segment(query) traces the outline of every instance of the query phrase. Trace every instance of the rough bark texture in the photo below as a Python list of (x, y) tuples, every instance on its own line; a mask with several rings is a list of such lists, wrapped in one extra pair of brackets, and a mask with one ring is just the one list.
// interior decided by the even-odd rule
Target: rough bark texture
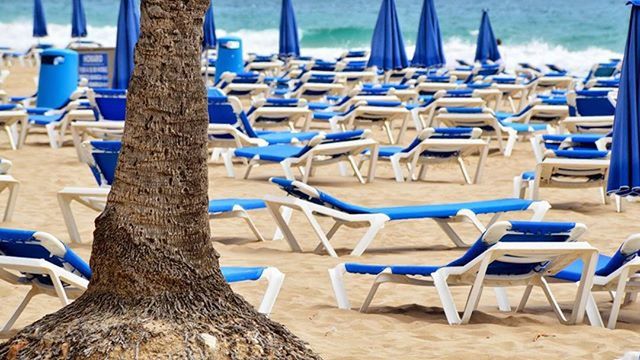
[(297, 338), (282, 326), (257, 313), (251, 305), (231, 291), (219, 271), (218, 256), (211, 244), (207, 213), (208, 195), (206, 134), (208, 121), (204, 85), (199, 73), (199, 58), (202, 33), (202, 18), (210, 0), (143, 0), (141, 5), (142, 25), (141, 34), (136, 50), (136, 67), (130, 84), (126, 126), (115, 183), (110, 192), (106, 209), (97, 219), (91, 261), (93, 275), (88, 290), (72, 304), (30, 325), (0, 347), (0, 358), (58, 358), (81, 359), (126, 358), (154, 359), (163, 358), (248, 358), (301, 359), (318, 358)]

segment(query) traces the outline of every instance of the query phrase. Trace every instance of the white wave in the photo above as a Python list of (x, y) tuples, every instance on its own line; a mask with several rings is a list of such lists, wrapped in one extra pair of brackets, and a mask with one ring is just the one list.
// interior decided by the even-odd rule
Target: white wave
[[(32, 37), (32, 24), (29, 22), (14, 22), (12, 23), (0, 23), (0, 27), (2, 31), (0, 34), (0, 46), (8, 46), (23, 51), (38, 41)], [(49, 23), (47, 26), (49, 36), (40, 39), (40, 43), (47, 43), (52, 44), (57, 47), (65, 47), (71, 40), (71, 25), (62, 25)], [(115, 26), (96, 27), (88, 26), (87, 31), (89, 35), (87, 39), (99, 42), (105, 46), (115, 46), (116, 34), (117, 30)]]
[[(542, 66), (547, 63), (553, 63), (576, 74), (583, 74), (587, 72), (594, 62), (606, 61), (611, 58), (620, 58), (621, 54), (605, 49), (595, 47), (573, 51), (561, 46), (548, 44), (541, 40), (534, 40), (525, 44), (511, 45), (501, 45), (500, 50), (507, 69), (514, 69), (519, 62), (528, 62), (536, 66)], [(245, 53), (252, 52), (260, 54), (269, 54), (277, 52), (279, 38), (278, 29), (254, 30), (242, 30), (230, 32), (220, 29), (217, 32), (218, 37), (229, 35), (239, 36), (243, 41)], [(8, 46), (24, 50), (36, 41), (31, 36), (32, 28), (30, 22), (1, 23), (0, 46)], [(475, 44), (455, 37), (445, 40), (445, 54), (449, 65), (454, 65), (456, 59), (473, 60), (475, 52)], [(50, 36), (41, 40), (59, 47), (63, 47), (71, 40), (70, 33), (70, 25), (49, 24), (48, 28)], [(111, 26), (103, 27), (96, 27), (88, 26), (89, 40), (97, 41), (106, 46), (114, 46), (116, 37), (116, 27)], [(303, 55), (312, 56), (325, 59), (331, 59), (341, 54), (344, 49), (337, 47), (323, 47), (321, 48), (302, 48)], [(406, 49), (410, 58), (413, 53), (414, 49), (412, 45)], [(304, 30), (300, 34), (304, 40)]]

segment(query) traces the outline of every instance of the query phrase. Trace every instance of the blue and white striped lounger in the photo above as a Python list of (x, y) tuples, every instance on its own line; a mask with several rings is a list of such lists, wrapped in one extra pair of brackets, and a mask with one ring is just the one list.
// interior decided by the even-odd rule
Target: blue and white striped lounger
[[(640, 290), (640, 248), (640, 233), (628, 237), (616, 252), (611, 256), (600, 254), (597, 261), (591, 292), (600, 291), (607, 291), (612, 297), (613, 302), (607, 325), (608, 329), (615, 329), (621, 306), (636, 301), (637, 294)], [(558, 273), (551, 280), (555, 282), (579, 282), (584, 266), (582, 261), (577, 260), (569, 266)], [(591, 324), (603, 326), (603, 322), (594, 299), (592, 295), (587, 304), (587, 311)], [(521, 302), (526, 302), (529, 295), (527, 291)]]
[[(91, 141), (83, 143), (84, 153), (83, 158), (89, 160), (88, 164), (94, 176), (99, 187), (93, 188), (86, 188), (66, 187), (58, 192), (58, 200), (72, 242), (78, 243), (82, 242), (71, 208), (71, 203), (75, 201), (95, 211), (102, 211), (106, 203), (107, 196), (114, 179), (118, 156), (121, 145), (121, 141)], [(232, 198), (230, 199), (215, 199), (209, 201), (209, 219), (237, 217), (243, 219), (248, 225), (253, 233), (261, 241), (265, 240), (246, 211), (266, 208), (265, 203), (259, 199), (244, 199)]]
[[(8, 332), (33, 297), (39, 294), (45, 294), (59, 298), (63, 306), (68, 305), (71, 299), (76, 298), (86, 290), (92, 274), (89, 264), (81, 258), (53, 235), (43, 232), (36, 231), (0, 228), (0, 279), (14, 285), (29, 285), (31, 289), (2, 329), (0, 333)], [(267, 280), (268, 286), (258, 311), (268, 315), (271, 311), (276, 300), (285, 276), (276, 267), (234, 267), (221, 267), (222, 273), (228, 283), (250, 281)]]
[[(386, 223), (392, 221), (433, 219), (458, 248), (468, 246), (450, 224), (454, 222), (469, 221), (481, 232), (485, 231), (485, 225), (479, 220), (477, 215), (486, 214), (494, 215), (488, 225), (494, 224), (502, 213), (510, 212), (533, 211), (532, 221), (541, 221), (550, 207), (547, 202), (518, 199), (501, 199), (461, 203), (416, 205), (412, 206), (366, 207), (345, 202), (304, 183), (273, 177), (271, 181), (285, 191), (290, 196), (282, 197), (268, 195), (264, 197), (267, 206), (293, 251), (301, 252), (302, 248), (288, 224), (292, 210), (299, 210), (309, 221), (319, 241), (316, 251), (323, 249), (334, 257), (339, 257), (329, 242), (342, 225), (352, 228), (367, 228), (365, 235), (359, 240), (351, 253), (354, 256), (360, 256), (370, 245), (378, 233)], [(335, 223), (329, 232), (325, 234), (316, 219), (315, 215), (331, 218)]]
[[(597, 251), (587, 243), (574, 241), (587, 230), (583, 224), (567, 223), (529, 222), (503, 221), (494, 224), (486, 230), (465, 254), (448, 264), (439, 266), (421, 265), (372, 265), (356, 263), (343, 263), (329, 270), (331, 280), (338, 306), (342, 309), (349, 309), (350, 305), (344, 281), (344, 274), (374, 275), (375, 279), (372, 287), (360, 310), (366, 312), (379, 286), (384, 283), (395, 283), (435, 287), (440, 298), (447, 320), (451, 325), (468, 323), (473, 311), (477, 308), (483, 288), (487, 286), (495, 287), (499, 308), (503, 311), (511, 311), (504, 287), (517, 286), (540, 286), (562, 323), (582, 323), (597, 256)], [(568, 319), (559, 307), (545, 281), (547, 277), (555, 274), (577, 258), (588, 264), (580, 277), (580, 284), (571, 315)], [(450, 286), (472, 286), (461, 318), (450, 290)]]

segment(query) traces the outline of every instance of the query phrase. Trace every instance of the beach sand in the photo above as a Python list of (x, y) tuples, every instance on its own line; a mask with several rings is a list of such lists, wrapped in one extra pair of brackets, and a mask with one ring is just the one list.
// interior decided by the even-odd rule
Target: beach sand
[[(609, 359), (620, 357), (625, 351), (640, 350), (640, 306), (636, 304), (624, 308), (616, 330), (593, 328), (588, 325), (566, 326), (560, 324), (540, 291), (535, 289), (528, 307), (523, 313), (499, 313), (492, 290), (488, 288), (469, 325), (448, 326), (435, 289), (390, 285), (382, 286), (368, 314), (337, 309), (326, 270), (343, 261), (378, 263), (443, 264), (461, 255), (433, 221), (415, 221), (389, 224), (377, 237), (369, 250), (359, 259), (347, 255), (361, 234), (360, 230), (343, 230), (336, 235), (335, 246), (342, 257), (338, 259), (312, 253), (316, 241), (308, 225), (298, 216), (294, 218), (294, 230), (303, 244), (306, 253), (291, 253), (285, 241), (256, 242), (248, 228), (238, 219), (215, 220), (211, 223), (214, 245), (221, 254), (221, 265), (268, 265), (278, 267), (287, 276), (271, 317), (297, 334), (326, 359), (379, 359), (472, 358), (477, 359), (528, 358), (588, 358)], [(398, 205), (466, 201), (510, 197), (512, 193), (512, 178), (522, 171), (533, 169), (535, 162), (528, 142), (518, 144), (511, 159), (493, 153), (488, 160), (483, 181), (480, 185), (464, 185), (456, 163), (431, 166), (427, 182), (395, 183), (389, 165), (379, 165), (378, 179), (372, 184), (360, 185), (353, 177), (339, 177), (336, 167), (320, 168), (311, 183), (340, 198), (364, 205)], [(89, 169), (77, 160), (73, 147), (69, 145), (61, 149), (50, 149), (45, 135), (30, 135), (24, 148), (13, 152), (2, 139), (0, 156), (13, 161), (12, 175), (22, 182), (13, 221), (1, 226), (50, 232), (64, 241), (69, 241), (55, 194), (65, 186), (96, 186)], [(640, 204), (629, 204), (623, 214), (616, 214), (613, 204), (601, 206), (597, 189), (577, 190), (543, 189), (540, 194), (554, 206), (547, 216), (548, 220), (581, 222), (588, 226), (589, 231), (583, 238), (605, 253), (612, 253), (627, 236), (640, 230)], [(226, 178), (222, 164), (209, 164), (209, 193), (211, 198), (236, 197), (260, 197), (266, 194), (283, 195), (281, 191), (267, 182), (268, 177), (281, 175), (280, 167), (274, 166), (256, 168), (249, 180)], [(19, 329), (60, 308), (59, 299), (41, 296), (35, 298), (15, 326)], [(70, 245), (85, 260), (89, 260), (94, 219), (97, 213), (78, 207), (76, 213), (82, 237), (88, 243)], [(34, 70), (12, 67), (6, 90), (13, 95), (33, 93)], [(16, 287), (0, 282), (0, 321), (5, 321), (27, 291), (28, 287)], [(373, 278), (349, 276), (346, 280), (352, 305), (357, 308), (367, 294)], [(259, 304), (265, 285), (252, 283), (232, 287), (253, 304)], [(275, 228), (267, 210), (250, 212), (260, 230), (269, 238)], [(552, 289), (565, 309), (570, 309), (576, 287), (572, 285), (553, 285)], [(597, 303), (607, 317), (611, 302), (606, 294), (596, 294)], [(463, 306), (468, 288), (455, 288), (453, 294), (460, 310)], [(512, 306), (516, 306), (523, 289), (509, 289)], [(474, 240), (477, 234), (468, 224), (462, 224), (467, 240)], [(240, 178), (244, 169), (238, 164), (235, 171)], [(471, 158), (470, 170), (477, 159)], [(4, 193), (0, 202), (4, 206)]]

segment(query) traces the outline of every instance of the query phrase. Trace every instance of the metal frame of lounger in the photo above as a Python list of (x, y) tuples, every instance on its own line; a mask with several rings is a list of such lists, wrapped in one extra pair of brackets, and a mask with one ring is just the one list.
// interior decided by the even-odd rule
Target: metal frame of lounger
[(574, 88), (577, 79), (570, 76), (543, 76), (539, 78), (538, 85), (538, 89), (544, 91), (549, 89), (560, 90), (564, 90), (568, 91)]
[[(356, 130), (361, 128), (361, 125), (367, 125), (371, 126), (381, 123), (390, 144), (396, 144), (401, 143), (412, 116), (411, 112), (402, 105), (396, 107), (386, 106), (375, 106), (367, 105), (367, 100), (362, 100), (355, 104), (355, 108), (343, 116), (335, 116), (328, 121), (332, 130), (336, 132), (343, 131), (350, 129)], [(393, 122), (397, 120), (402, 121), (397, 138), (393, 134)]]
[(569, 133), (576, 134), (580, 133), (599, 134), (608, 134), (613, 130), (614, 116), (591, 116), (587, 117), (568, 117), (559, 122), (559, 133)]
[(484, 107), (486, 103), (483, 99), (476, 97), (444, 97), (446, 93), (441, 90), (434, 95), (435, 100), (426, 106), (422, 107), (418, 106), (412, 110), (412, 114), (417, 131), (423, 129), (433, 126), (433, 120), (435, 112), (440, 108), (453, 107)]
[[(0, 334), (8, 332), (13, 326), (28, 304), (34, 296), (41, 294), (57, 297), (60, 301), (62, 306), (68, 305), (72, 299), (79, 297), (88, 287), (89, 281), (86, 279), (50, 262), (43, 259), (25, 258), (0, 255), (0, 279), (14, 285), (30, 285), (31, 289), (26, 295), (0, 331)], [(264, 295), (258, 308), (258, 312), (266, 315), (270, 314), (276, 301), (284, 280), (285, 275), (274, 267), (264, 267), (260, 277), (256, 280), (244, 280), (236, 281), (232, 283), (266, 280), (268, 285)], [(35, 232), (33, 237), (41, 241), (50, 242), (52, 248), (65, 249), (61, 241), (50, 234), (42, 232)], [(53, 285), (43, 283), (23, 273), (30, 274), (48, 275)], [(52, 250), (47, 246), (48, 251)]]
[[(274, 240), (279, 240), (283, 234), (293, 252), (303, 252), (300, 244), (289, 225), (293, 210), (297, 210), (302, 213), (310, 225), (318, 240), (318, 244), (314, 250), (317, 254), (324, 249), (331, 257), (339, 257), (330, 243), (331, 238), (335, 235), (341, 226), (345, 226), (349, 228), (367, 228), (366, 232), (357, 242), (350, 255), (355, 256), (361, 256), (371, 244), (377, 235), (388, 222), (392, 221), (389, 216), (381, 213), (367, 214), (350, 214), (342, 211), (290, 196), (282, 196), (266, 195), (264, 199), (268, 209), (276, 222), (278, 230), (274, 236)], [(481, 234), (488, 227), (495, 223), (504, 212), (495, 212), (486, 226), (480, 221), (476, 213), (469, 209), (462, 208), (454, 216), (447, 218), (427, 218), (434, 221), (457, 247), (465, 247), (469, 246), (453, 228), (451, 223), (470, 222)], [(551, 206), (545, 201), (535, 201), (525, 210), (534, 212), (530, 221), (541, 221)], [(295, 188), (314, 198), (320, 197), (318, 191), (312, 187), (300, 182), (294, 181)], [(315, 216), (331, 218), (334, 223), (329, 231), (325, 233)], [(393, 221), (413, 221), (414, 219)]]
[[(597, 250), (585, 242), (552, 243), (548, 242), (499, 242), (465, 265), (458, 267), (443, 267), (432, 273), (430, 277), (392, 274), (391, 269), (387, 268), (377, 275), (366, 299), (360, 308), (360, 312), (366, 312), (380, 285), (384, 283), (394, 283), (435, 287), (442, 304), (449, 325), (468, 324), (472, 314), (477, 308), (484, 287), (490, 286), (495, 288), (499, 309), (503, 311), (511, 311), (504, 287), (519, 286), (526, 285), (529, 289), (536, 285), (541, 288), (561, 323), (566, 324), (579, 324), (583, 321), (597, 259)], [(560, 271), (576, 259), (581, 259), (586, 264), (572, 309), (571, 316), (567, 318), (552, 293), (547, 282), (548, 277)], [(488, 266), (495, 260), (514, 263), (539, 262), (549, 261), (544, 272), (533, 271), (523, 275), (487, 275)], [(345, 263), (328, 270), (339, 309), (351, 309), (344, 283)], [(483, 236), (490, 243), (495, 243), (512, 228), (510, 222), (500, 222), (491, 226)], [(458, 312), (451, 291), (451, 286), (471, 286), (462, 316)], [(575, 228), (571, 231), (569, 241), (573, 241), (586, 231), (586, 226), (577, 223)]]
[[(535, 200), (539, 199), (539, 192), (540, 188), (567, 188), (571, 189), (588, 188), (598, 188), (600, 192), (602, 204), (608, 204), (608, 198), (606, 189), (610, 163), (610, 159), (584, 159), (556, 158), (554, 152), (549, 150), (545, 151), (543, 137), (539, 135), (530, 139), (533, 151), (537, 161), (534, 179), (524, 179), (522, 174), (514, 177), (513, 181), (514, 193), (514, 197), (525, 198), (527, 190), (529, 191), (529, 199)], [(585, 177), (601, 175), (601, 180), (595, 181), (591, 180)], [(603, 147), (605, 142), (596, 142), (600, 150), (605, 151)], [(620, 211), (620, 201), (616, 198), (616, 205)]]
[[(518, 133), (515, 129), (502, 125), (495, 116), (492, 110), (485, 107), (481, 113), (449, 113), (446, 108), (439, 109), (433, 119), (432, 126), (439, 126), (443, 124), (448, 127), (475, 127), (484, 128), (489, 127), (493, 128), (493, 135), (489, 131), (488, 138), (494, 137), (497, 139), (500, 151), (507, 157), (511, 156), (514, 147), (518, 137)], [(508, 137), (505, 145), (504, 143), (504, 136)], [(487, 131), (483, 129), (483, 134)]]
[[(635, 257), (607, 276), (602, 276), (594, 275), (591, 292), (608, 292), (611, 296), (613, 301), (607, 325), (608, 329), (615, 329), (621, 308), (624, 305), (634, 302), (640, 289), (640, 257)], [(588, 301), (586, 310), (591, 324), (594, 326), (604, 327), (604, 323), (596, 302), (592, 294)], [(640, 243), (640, 234), (635, 234), (630, 236), (626, 239), (625, 243)], [(529, 291), (526, 291), (522, 298), (520, 307), (524, 308), (529, 296)], [(566, 283), (567, 281), (555, 278), (550, 278), (548, 283)], [(636, 249), (640, 246), (635, 245)]]
[[(369, 130), (365, 130), (361, 138), (352, 140), (323, 143), (325, 137), (322, 133), (310, 140), (306, 146), (311, 148), (300, 157), (291, 157), (279, 162), (287, 179), (295, 180), (293, 168), (298, 168), (302, 175), (302, 180), (305, 184), (313, 174), (316, 167), (336, 163), (340, 163), (346, 160), (351, 167), (356, 177), (361, 184), (374, 181), (375, 177), (376, 163), (379, 145), (371, 136)], [(359, 156), (368, 150), (371, 154), (371, 158), (375, 160), (371, 162), (368, 170), (367, 179), (365, 180), (358, 167), (354, 156)], [(248, 161), (247, 168), (243, 178), (247, 180), (253, 168), (258, 166), (273, 164), (277, 162), (271, 161), (261, 160), (258, 154)]]
[[(466, 184), (476, 184), (480, 182), (484, 165), (488, 156), (489, 144), (485, 140), (479, 139), (482, 133), (481, 129), (476, 128), (472, 130), (469, 139), (461, 139), (431, 138), (436, 131), (432, 128), (423, 129), (416, 138), (421, 139), (421, 143), (410, 151), (406, 152), (399, 152), (389, 157), (382, 157), (378, 156), (378, 161), (387, 161), (391, 164), (394, 174), (396, 182), (423, 180), (425, 178), (428, 164), (443, 162), (449, 162), (454, 159), (457, 161), (464, 178)], [(473, 181), (470, 177), (464, 162), (464, 157), (478, 152), (479, 157)], [(458, 152), (457, 156), (442, 158), (422, 155), (425, 151), (434, 152)], [(402, 166), (403, 164), (407, 166), (409, 173), (408, 177), (404, 177)], [(360, 164), (368, 160), (368, 154), (364, 154), (361, 159)], [(419, 171), (416, 175), (416, 173), (419, 166)]]
[[(0, 111), (0, 125), (7, 135), (11, 149), (16, 150), (22, 147), (24, 144), (29, 126), (28, 121), (28, 114), (19, 104), (16, 109), (10, 110)], [(20, 129), (18, 132), (18, 125)]]
[[(313, 113), (308, 107), (305, 99), (299, 99), (299, 106), (264, 106), (266, 99), (262, 98), (254, 98), (252, 102), (252, 108), (255, 108), (248, 117), (251, 124), (255, 126), (259, 126), (263, 128), (270, 127), (281, 127), (284, 122), (291, 131), (296, 130), (296, 125), (302, 119), (302, 125), (297, 127), (305, 131), (309, 129), (313, 117)], [(287, 118), (287, 121), (279, 121), (272, 124), (266, 121), (256, 122), (259, 118), (264, 119), (268, 119), (272, 118), (277, 119)]]

